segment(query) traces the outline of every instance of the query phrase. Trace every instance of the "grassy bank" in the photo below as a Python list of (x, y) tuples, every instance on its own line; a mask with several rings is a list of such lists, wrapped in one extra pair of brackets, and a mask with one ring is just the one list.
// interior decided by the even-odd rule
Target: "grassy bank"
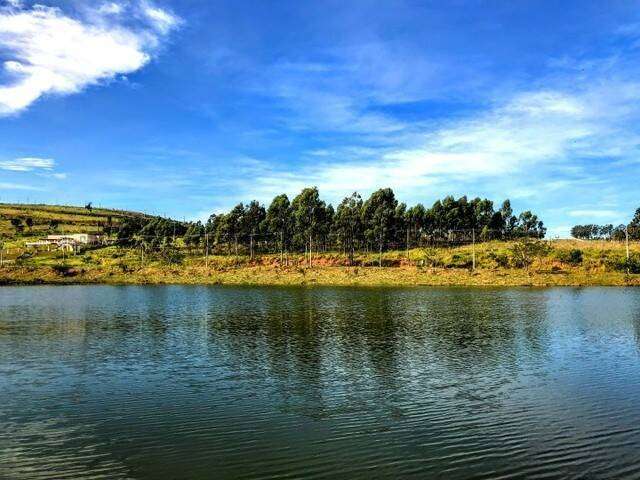
[[(49, 252), (15, 260), (12, 264), (0, 268), (0, 284), (66, 284), (73, 283), (152, 284), (177, 283), (183, 284), (312, 285), (410, 286), (415, 285), (488, 286), (543, 286), (640, 285), (640, 274), (628, 274), (620, 266), (626, 257), (625, 245), (614, 242), (582, 242), (562, 240), (550, 242), (544, 254), (534, 258), (528, 268), (516, 266), (515, 242), (486, 242), (475, 247), (476, 269), (472, 270), (473, 250), (471, 246), (451, 248), (433, 248), (386, 252), (383, 257), (383, 267), (376, 267), (378, 259), (375, 254), (361, 254), (356, 256), (356, 266), (348, 266), (346, 258), (341, 253), (324, 253), (314, 255), (312, 268), (308, 266), (303, 255), (291, 255), (286, 265), (280, 263), (280, 255), (261, 255), (252, 260), (245, 256), (209, 256), (207, 260), (199, 253), (182, 250), (176, 263), (168, 263), (160, 258), (147, 255), (143, 260), (138, 250), (121, 248), (113, 246), (87, 251), (79, 255), (63, 258), (60, 252)], [(640, 243), (631, 244), (632, 257), (640, 256)]]

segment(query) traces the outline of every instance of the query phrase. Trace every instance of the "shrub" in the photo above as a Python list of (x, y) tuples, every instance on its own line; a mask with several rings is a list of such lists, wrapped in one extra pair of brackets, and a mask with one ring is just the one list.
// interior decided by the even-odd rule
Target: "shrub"
[(556, 258), (562, 262), (571, 265), (580, 265), (583, 261), (583, 254), (582, 250), (578, 249), (572, 249), (570, 250), (561, 250), (556, 253)]
[(74, 276), (78, 274), (77, 270), (68, 265), (62, 264), (56, 264), (51, 267), (57, 274), (61, 276), (66, 277)]
[(612, 259), (608, 262), (608, 266), (615, 270), (623, 272), (627, 272), (631, 274), (640, 274), (640, 255), (635, 253), (628, 259), (624, 258)]
[(442, 262), (438, 259), (438, 253), (437, 249), (433, 248), (423, 248), (418, 258), (418, 262), (420, 266), (437, 267), (442, 266)]
[(508, 255), (503, 253), (497, 253), (493, 251), (489, 251), (487, 255), (488, 258), (495, 263), (497, 267), (504, 268), (508, 268), (510, 263)]
[(473, 264), (472, 259), (469, 254), (461, 254), (457, 253), (452, 255), (450, 262), (447, 262), (446, 267), (451, 268), (471, 268)]
[(511, 248), (511, 250), (513, 261), (516, 267), (523, 268), (528, 271), (530, 267), (535, 259), (546, 255), (550, 252), (551, 248), (546, 242), (540, 240), (524, 237), (516, 242)]

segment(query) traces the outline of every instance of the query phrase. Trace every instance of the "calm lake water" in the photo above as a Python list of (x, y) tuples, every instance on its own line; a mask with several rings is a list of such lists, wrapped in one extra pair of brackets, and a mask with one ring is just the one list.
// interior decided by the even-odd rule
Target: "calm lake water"
[(640, 289), (608, 288), (570, 289), (380, 289), (73, 286), (0, 288), (0, 479), (86, 479), (430, 478), (456, 479), (503, 478), (640, 478)]

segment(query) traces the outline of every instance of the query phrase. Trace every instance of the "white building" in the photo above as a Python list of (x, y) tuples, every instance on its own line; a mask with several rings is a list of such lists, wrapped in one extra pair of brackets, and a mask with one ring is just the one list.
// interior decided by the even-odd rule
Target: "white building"
[(26, 247), (35, 247), (46, 246), (49, 248), (52, 246), (56, 246), (62, 249), (73, 251), (79, 246), (84, 245), (95, 245), (101, 242), (103, 238), (103, 235), (86, 233), (77, 233), (75, 234), (70, 234), (48, 235), (45, 239), (35, 242), (26, 243)]
[(63, 243), (72, 243), (86, 245), (93, 245), (99, 243), (102, 239), (103, 236), (99, 234), (81, 233), (75, 234), (48, 235), (45, 240), (45, 241), (58, 244)]

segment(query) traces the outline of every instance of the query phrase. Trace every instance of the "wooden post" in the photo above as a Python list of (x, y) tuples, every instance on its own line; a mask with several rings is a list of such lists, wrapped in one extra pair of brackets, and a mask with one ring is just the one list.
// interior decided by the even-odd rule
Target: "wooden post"
[(209, 245), (208, 238), (208, 234), (205, 229), (205, 266), (208, 270), (208, 255)]
[(626, 243), (626, 258), (628, 262), (630, 258), (629, 241), (628, 227), (627, 225), (625, 229)]
[(475, 271), (476, 267), (476, 261), (475, 242), (475, 229), (472, 229), (472, 270)]

